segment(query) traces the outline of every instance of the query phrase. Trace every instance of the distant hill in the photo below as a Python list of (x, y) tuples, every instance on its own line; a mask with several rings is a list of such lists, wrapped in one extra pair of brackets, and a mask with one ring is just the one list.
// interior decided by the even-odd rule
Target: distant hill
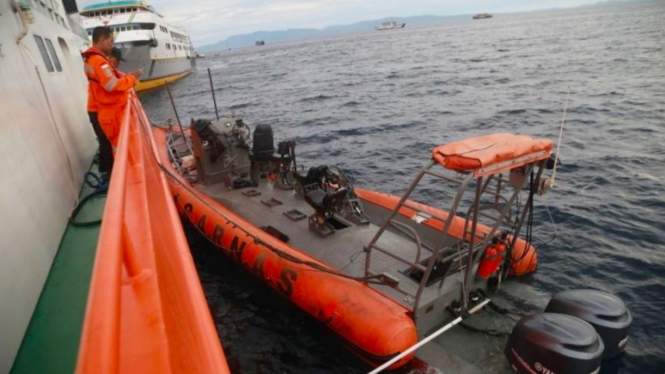
[[(407, 17), (394, 17), (372, 20), (363, 21), (347, 25), (342, 25), (330, 26), (323, 29), (292, 29), (276, 31), (258, 31), (247, 34), (235, 35), (214, 44), (206, 45), (197, 48), (198, 51), (205, 52), (227, 49), (227, 45), (232, 48), (244, 47), (254, 45), (255, 41), (262, 40), (267, 44), (282, 42), (337, 35), (356, 32), (366, 31), (370, 31), (382, 22), (391, 21), (395, 21), (399, 23), (406, 23), (407, 28), (418, 25), (424, 25), (461, 20), (471, 20), (472, 14), (465, 15), (445, 16), (430, 15)], [(606, 0), (595, 4), (581, 6), (576, 8), (592, 8), (612, 6), (620, 6), (628, 3), (659, 2), (663, 0)], [(517, 13), (527, 13), (547, 11), (547, 9), (528, 12), (514, 12)], [(555, 7), (548, 10), (560, 10)]]
[(394, 17), (375, 20), (362, 21), (348, 25), (342, 25), (330, 26), (323, 29), (292, 29), (276, 31), (257, 31), (249, 34), (235, 35), (214, 44), (206, 45), (197, 48), (198, 51), (205, 52), (227, 49), (227, 45), (232, 48), (242, 47), (254, 45), (256, 40), (262, 40), (269, 44), (277, 42), (282, 42), (306, 39), (310, 38), (337, 35), (356, 32), (373, 30), (376, 25), (386, 21), (395, 21), (399, 23), (406, 23), (406, 27), (417, 25), (425, 25), (457, 20), (470, 19), (471, 15), (442, 16), (426, 15), (425, 16), (403, 17)]

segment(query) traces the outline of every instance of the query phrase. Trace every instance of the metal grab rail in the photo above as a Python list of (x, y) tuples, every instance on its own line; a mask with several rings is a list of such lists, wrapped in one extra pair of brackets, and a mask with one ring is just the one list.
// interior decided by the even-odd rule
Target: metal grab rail
[(156, 162), (154, 144), (149, 123), (136, 96), (132, 93), (124, 110), (120, 138), (101, 228), (90, 288), (77, 364), (76, 373), (123, 373), (140, 371), (144, 373), (177, 373), (185, 371), (203, 373), (228, 373), (229, 371), (187, 244), (166, 180)]

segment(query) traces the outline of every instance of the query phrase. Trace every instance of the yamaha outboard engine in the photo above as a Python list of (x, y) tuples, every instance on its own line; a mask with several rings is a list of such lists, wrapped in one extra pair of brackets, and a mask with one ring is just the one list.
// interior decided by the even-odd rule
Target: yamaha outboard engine
[(544, 313), (523, 317), (515, 326), (506, 345), (505, 353), (515, 373), (520, 374), (542, 373), (571, 374), (591, 374), (598, 373), (601, 363), (604, 346), (602, 341), (592, 326), (588, 323), (578, 318), (564, 314), (552, 313)]
[(615, 357), (624, 351), (627, 344), (629, 327), (632, 322), (632, 317), (622, 300), (614, 295), (595, 290), (584, 289), (580, 290), (570, 290), (561, 292), (554, 296), (546, 307), (545, 312), (562, 313), (574, 316), (584, 320), (592, 325), (604, 342), (605, 348), (603, 359)]

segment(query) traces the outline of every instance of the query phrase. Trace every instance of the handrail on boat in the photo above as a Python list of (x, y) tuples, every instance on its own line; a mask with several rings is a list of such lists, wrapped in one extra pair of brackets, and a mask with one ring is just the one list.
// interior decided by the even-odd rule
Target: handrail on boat
[(230, 373), (211, 317), (165, 177), (158, 166), (153, 147), (154, 141), (143, 109), (135, 94), (131, 93), (124, 112), (119, 143), (102, 223), (93, 271), (76, 369), (76, 373), (127, 373), (131, 372), (152, 373)]

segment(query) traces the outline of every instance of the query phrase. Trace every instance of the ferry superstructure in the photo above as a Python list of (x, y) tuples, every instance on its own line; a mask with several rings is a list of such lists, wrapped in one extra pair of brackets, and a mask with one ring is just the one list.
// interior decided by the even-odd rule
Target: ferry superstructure
[(176, 80), (189, 74), (195, 65), (196, 54), (187, 32), (183, 29), (168, 23), (162, 15), (144, 1), (136, 1), (128, 0), (124, 1), (103, 2), (85, 7), (80, 13), (82, 24), (91, 39), (93, 29), (98, 26), (107, 26), (113, 29), (116, 35), (115, 42), (116, 47), (120, 48), (124, 59), (120, 67), (121, 71), (128, 72), (138, 69), (143, 69), (143, 74), (137, 87), (137, 91), (162, 85), (166, 82)]

